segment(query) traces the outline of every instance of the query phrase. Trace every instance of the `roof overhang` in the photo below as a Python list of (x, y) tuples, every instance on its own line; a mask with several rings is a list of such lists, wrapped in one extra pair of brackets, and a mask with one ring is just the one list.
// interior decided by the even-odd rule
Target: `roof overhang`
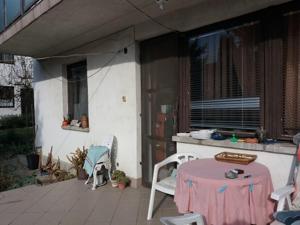
[[(77, 0), (42, 0), (25, 15), (16, 22), (0, 35), (0, 52), (7, 52), (20, 55), (24, 55), (36, 57), (40, 57), (57, 55), (85, 44), (104, 37), (132, 26), (135, 26), (136, 34), (136, 40), (142, 40), (172, 31), (154, 22), (127, 2), (126, 0), (91, 0), (87, 1)], [(165, 9), (161, 10), (155, 0), (129, 0), (140, 9), (166, 26), (179, 31), (184, 31), (215, 22), (258, 10), (272, 5), (287, 2), (287, 0), (238, 0), (169, 0), (165, 5)]]

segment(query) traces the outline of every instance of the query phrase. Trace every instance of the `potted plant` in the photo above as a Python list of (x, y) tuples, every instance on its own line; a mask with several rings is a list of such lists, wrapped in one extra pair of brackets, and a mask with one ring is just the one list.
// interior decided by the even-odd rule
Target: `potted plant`
[(26, 155), (27, 162), (27, 166), (29, 170), (34, 170), (38, 169), (39, 165), (39, 161), (40, 155), (35, 151), (31, 152), (31, 153)]
[(120, 170), (115, 170), (112, 175), (111, 179), (112, 187), (118, 187), (118, 183), (121, 178), (126, 176), (125, 172), (124, 172)]
[(124, 190), (130, 183), (130, 179), (126, 176), (122, 177), (121, 177), (118, 182), (118, 186), (120, 190)]
[(69, 125), (70, 123), (70, 117), (71, 116), (67, 115), (63, 117), (62, 127), (65, 127)]
[(82, 151), (80, 148), (77, 148), (75, 152), (73, 153), (69, 153), (73, 156), (70, 157), (68, 155), (67, 158), (71, 163), (72, 165), (71, 170), (73, 167), (76, 171), (77, 178), (80, 180), (88, 178), (87, 177), (87, 175), (84, 169), (83, 168), (85, 159), (87, 155), (87, 148), (86, 150), (84, 146)]

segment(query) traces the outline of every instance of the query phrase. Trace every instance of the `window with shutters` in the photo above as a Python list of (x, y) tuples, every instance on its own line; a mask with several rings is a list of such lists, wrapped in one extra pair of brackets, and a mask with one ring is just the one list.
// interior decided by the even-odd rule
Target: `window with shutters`
[(256, 130), (260, 125), (260, 75), (257, 68), (259, 67), (258, 56), (259, 23), (254, 23), (226, 30), (221, 30), (211, 33), (190, 38), (189, 44), (191, 61), (190, 63), (191, 83), (191, 127), (196, 128), (210, 128), (241, 129)]
[(255, 14), (234, 20), (224, 22), (191, 32), (187, 35), (189, 80), (190, 84), (188, 91), (190, 100), (189, 129), (216, 128), (223, 130), (254, 132), (258, 129), (263, 127), (267, 133), (267, 137), (277, 139), (289, 139), (300, 130), (300, 6), (296, 4), (268, 9)]

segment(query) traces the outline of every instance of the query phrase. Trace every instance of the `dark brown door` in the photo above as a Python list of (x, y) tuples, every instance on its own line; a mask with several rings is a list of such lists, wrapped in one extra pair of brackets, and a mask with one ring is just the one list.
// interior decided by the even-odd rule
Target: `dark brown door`
[(171, 141), (172, 137), (177, 131), (178, 74), (179, 74), (178, 51), (178, 39), (176, 35), (172, 34), (145, 41), (141, 45), (142, 93), (142, 175), (143, 185), (147, 186), (151, 185), (154, 164), (164, 159), (168, 156), (176, 152), (176, 145)]

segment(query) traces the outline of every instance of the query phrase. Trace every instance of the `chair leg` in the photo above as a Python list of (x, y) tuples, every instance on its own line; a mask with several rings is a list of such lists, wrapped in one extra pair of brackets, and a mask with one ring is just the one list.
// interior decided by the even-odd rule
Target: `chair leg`
[(154, 187), (154, 185), (152, 185), (149, 204), (148, 209), (148, 211), (147, 220), (151, 220), (152, 218), (154, 203), (155, 195), (155, 191), (156, 191)]
[(96, 190), (97, 185), (98, 185), (97, 171), (98, 170), (94, 169), (93, 174), (93, 185), (92, 190)]
[(111, 180), (111, 168), (109, 166), (108, 171), (108, 175), (110, 182)]
[(86, 186), (90, 181), (91, 177), (89, 176), (86, 181), (85, 184)]

